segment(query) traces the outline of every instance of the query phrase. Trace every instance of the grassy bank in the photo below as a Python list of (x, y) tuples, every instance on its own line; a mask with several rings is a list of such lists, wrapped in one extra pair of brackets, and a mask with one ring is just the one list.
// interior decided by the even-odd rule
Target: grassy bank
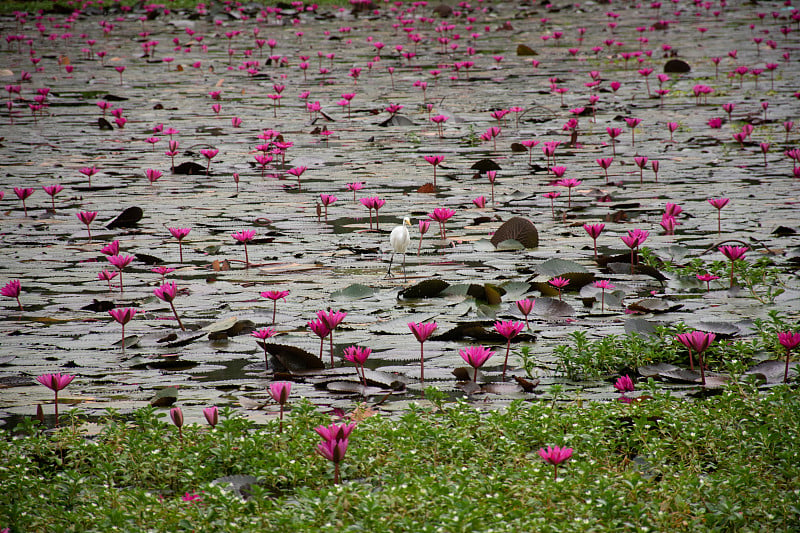
[[(62, 429), (43, 433), (32, 424), (0, 439), (0, 485), (0, 526), (10, 526), (12, 531), (262, 531), (282, 527), (289, 531), (591, 531), (648, 529), (662, 531), (788, 531), (800, 528), (800, 404), (796, 392), (782, 385), (766, 395), (745, 387), (689, 402), (651, 391), (653, 397), (632, 403), (514, 403), (505, 411), (484, 413), (468, 402), (440, 403), (433, 388), (428, 392), (438, 406), (412, 408), (400, 417), (362, 416), (351, 436), (342, 468), (342, 484), (332, 485), (332, 464), (314, 452), (320, 438), (312, 429), (332, 419), (305, 401), (295, 401), (280, 435), (276, 424), (259, 428), (230, 411), (223, 411), (217, 428), (195, 425), (184, 426), (182, 441), (163, 410), (143, 409), (127, 422), (113, 415), (102, 421), (100, 435), (84, 436), (79, 418), (73, 413), (62, 416)], [(560, 467), (555, 481), (553, 467), (541, 461), (536, 450), (548, 444), (573, 447), (573, 459)], [(211, 482), (223, 476), (252, 476), (259, 481), (245, 490), (246, 498)]]

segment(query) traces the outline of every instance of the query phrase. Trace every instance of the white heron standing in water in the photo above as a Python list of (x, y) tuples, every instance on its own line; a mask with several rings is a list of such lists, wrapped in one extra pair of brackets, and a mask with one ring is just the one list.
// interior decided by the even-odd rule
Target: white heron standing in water
[(410, 219), (406, 217), (401, 225), (396, 226), (391, 232), (390, 237), (390, 243), (393, 250), (387, 273), (387, 277), (391, 277), (391, 268), (394, 256), (397, 253), (403, 253), (403, 261), (402, 266), (404, 278), (406, 281), (407, 279), (405, 268), (406, 250), (410, 243), (410, 235), (407, 226), (411, 227)]

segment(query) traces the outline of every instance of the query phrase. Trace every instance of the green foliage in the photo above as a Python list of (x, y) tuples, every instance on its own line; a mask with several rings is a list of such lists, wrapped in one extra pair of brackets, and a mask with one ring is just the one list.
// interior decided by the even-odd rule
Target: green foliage
[[(109, 412), (98, 435), (84, 435), (79, 414), (57, 431), (44, 433), (26, 425), (18, 434), (0, 433), (0, 524), (15, 531), (206, 531), (253, 532), (282, 528), (293, 531), (538, 531), (611, 530), (699, 531), (732, 530), (791, 531), (800, 526), (795, 484), (800, 474), (800, 396), (783, 385), (766, 394), (729, 391), (696, 403), (650, 391), (654, 397), (635, 404), (514, 402), (503, 411), (484, 412), (463, 401), (449, 402), (437, 395), (434, 409), (414, 405), (396, 417), (373, 416), (357, 424), (342, 468), (343, 484), (331, 486), (331, 465), (313, 451), (319, 439), (312, 427), (331, 420), (306, 401), (295, 403), (281, 435), (273, 424), (261, 428), (225, 409), (218, 427), (186, 425), (182, 443), (163, 412), (146, 407), (128, 420)], [(573, 447), (573, 459), (559, 469), (559, 481), (535, 452), (548, 444)], [(236, 473), (259, 478), (245, 500), (211, 480)]]

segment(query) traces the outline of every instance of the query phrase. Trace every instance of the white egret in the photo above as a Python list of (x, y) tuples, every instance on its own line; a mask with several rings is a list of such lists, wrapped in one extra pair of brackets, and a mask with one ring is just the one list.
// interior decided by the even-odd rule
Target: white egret
[(411, 225), (410, 219), (406, 217), (401, 225), (395, 227), (390, 234), (390, 242), (393, 251), (387, 273), (387, 277), (391, 276), (391, 268), (394, 256), (397, 253), (403, 253), (403, 269), (404, 279), (407, 279), (405, 268), (406, 251), (411, 239), (409, 232), (406, 226), (410, 227)]

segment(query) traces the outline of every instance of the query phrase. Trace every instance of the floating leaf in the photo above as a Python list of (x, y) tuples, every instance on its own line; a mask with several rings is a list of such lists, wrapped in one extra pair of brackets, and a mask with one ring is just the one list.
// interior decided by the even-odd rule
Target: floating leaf
[[(778, 360), (767, 360), (759, 363), (746, 371), (744, 375), (754, 375), (759, 377), (769, 384), (783, 383), (786, 362)], [(800, 362), (796, 361), (790, 361), (789, 366), (791, 380), (792, 370), (796, 370)]]
[(526, 248), (534, 248), (538, 246), (539, 242), (538, 232), (533, 223), (526, 219), (521, 217), (512, 217), (498, 228), (491, 239), (492, 244), (496, 247), (504, 241), (511, 239), (518, 241)]
[(640, 375), (646, 378), (652, 377), (656, 377), (663, 372), (675, 372), (682, 369), (678, 366), (667, 363), (655, 363), (657, 364), (645, 365), (638, 368), (637, 371)]
[(154, 397), (150, 401), (150, 405), (154, 407), (167, 407), (174, 404), (177, 400), (178, 396), (178, 387), (166, 387), (157, 391)]
[(135, 227), (142, 218), (143, 216), (143, 210), (137, 206), (132, 206), (124, 210), (116, 217), (106, 224), (106, 229), (123, 228), (128, 228)]
[(574, 315), (575, 311), (574, 308), (565, 302), (550, 298), (534, 298), (535, 304), (533, 313), (539, 316), (549, 319), (558, 319), (568, 317)]
[(520, 242), (514, 239), (508, 239), (498, 243), (496, 249), (499, 251), (517, 251), (524, 250), (525, 246)]
[(576, 262), (568, 260), (556, 258), (552, 258), (547, 260), (535, 267), (537, 273), (550, 279), (550, 278), (562, 276), (566, 274), (582, 273), (586, 273), (589, 271), (584, 267)]
[(663, 299), (653, 298), (647, 298), (628, 305), (628, 310), (646, 313), (663, 313), (677, 310), (683, 307), (683, 305)]
[(360, 299), (372, 296), (375, 292), (374, 288), (358, 283), (354, 283), (338, 291), (331, 293), (332, 298), (345, 298)]
[(650, 336), (655, 335), (656, 332), (655, 325), (648, 321), (641, 318), (637, 318), (633, 317), (626, 320), (624, 326), (626, 334), (636, 333), (645, 336)]
[(490, 240), (485, 238), (481, 238), (473, 243), (474, 250), (477, 252), (492, 252), (496, 249)]
[(449, 284), (441, 279), (433, 278), (424, 281), (400, 291), (399, 296), (405, 299), (411, 299), (430, 298), (438, 296), (441, 292), (449, 286)]
[(709, 333), (713, 333), (719, 336), (730, 337), (735, 336), (740, 334), (740, 330), (739, 327), (732, 323), (726, 322), (700, 321), (702, 322), (692, 322), (688, 324), (695, 329)]
[(539, 384), (541, 380), (537, 379), (530, 381), (524, 378), (517, 376), (512, 376), (520, 387), (522, 388), (524, 392), (532, 392)]
[(270, 343), (265, 345), (267, 352), (271, 355), (270, 362), (271, 367), (276, 371), (287, 371), (292, 372), (308, 370), (321, 370), (325, 368), (323, 361), (317, 356), (297, 347), (287, 345)]
[(478, 161), (469, 167), (473, 170), (477, 170), (482, 173), (494, 170), (495, 171), (501, 170), (501, 168), (496, 162), (491, 159), (486, 158)]
[(664, 66), (664, 73), (687, 73), (691, 71), (691, 66), (685, 61), (678, 59), (673, 58), (667, 61)]
[(505, 289), (488, 284), (483, 285), (475, 284), (470, 284), (466, 294), (478, 300), (483, 301), (491, 305), (499, 305), (502, 301), (502, 295), (505, 294)]
[(184, 175), (206, 175), (206, 167), (191, 161), (187, 161), (179, 164), (174, 169), (173, 174)]
[(539, 54), (536, 51), (530, 47), (524, 44), (518, 44), (516, 51), (517, 56), (535, 56)]

